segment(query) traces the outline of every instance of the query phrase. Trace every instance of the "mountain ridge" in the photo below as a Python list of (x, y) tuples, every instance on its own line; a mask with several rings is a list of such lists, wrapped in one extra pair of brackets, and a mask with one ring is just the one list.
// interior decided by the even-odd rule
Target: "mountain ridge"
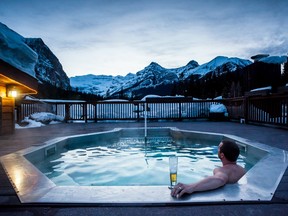
[[(204, 64), (200, 65), (193, 59), (184, 66), (177, 68), (167, 69), (155, 62), (151, 62), (148, 66), (134, 74), (128, 74), (125, 76), (97, 75), (90, 75), (88, 80), (81, 76), (70, 77), (71, 85), (74, 89), (78, 88), (81, 92), (96, 94), (107, 98), (119, 95), (124, 94), (129, 98), (133, 98), (135, 93), (140, 94), (141, 90), (150, 93), (160, 92), (169, 94), (169, 92), (173, 91), (173, 85), (178, 82), (188, 80), (191, 76), (199, 75), (197, 76), (202, 77), (209, 73), (216, 73), (218, 74), (230, 72), (240, 69), (252, 63), (251, 61), (234, 57), (231, 58), (223, 56), (219, 56)], [(162, 87), (167, 88), (166, 91), (158, 90)], [(113, 80), (109, 82), (104, 82), (109, 78)], [(97, 80), (100, 85), (92, 80)]]

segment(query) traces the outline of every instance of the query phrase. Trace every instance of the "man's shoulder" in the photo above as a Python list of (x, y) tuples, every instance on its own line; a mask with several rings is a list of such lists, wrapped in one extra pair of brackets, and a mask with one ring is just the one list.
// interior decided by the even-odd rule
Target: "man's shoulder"
[(214, 172), (222, 172), (229, 173), (234, 172), (241, 173), (245, 172), (245, 170), (242, 166), (235, 164), (227, 166), (226, 166), (215, 168)]

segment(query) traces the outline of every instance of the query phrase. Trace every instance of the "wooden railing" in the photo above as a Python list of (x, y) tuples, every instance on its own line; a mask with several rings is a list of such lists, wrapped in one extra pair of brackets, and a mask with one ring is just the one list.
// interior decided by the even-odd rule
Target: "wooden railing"
[(288, 127), (288, 94), (281, 94), (279, 95), (257, 96), (244, 97), (240, 98), (225, 99), (224, 103), (228, 111), (230, 119), (243, 119), (247, 123), (255, 123), (275, 125), (279, 126)]
[(288, 96), (280, 95), (273, 95), (275, 96), (265, 97), (252, 97), (247, 99), (246, 113), (248, 121), (259, 123), (278, 125), (280, 125), (288, 127)]
[(164, 98), (151, 99), (151, 98), (144, 101), (106, 101), (91, 103), (75, 103), (71, 102), (67, 103), (63, 102), (51, 103), (53, 113), (65, 117), (65, 121), (90, 121), (119, 120), (134, 120), (138, 121), (144, 119), (145, 106), (146, 106), (147, 118), (151, 120), (178, 120), (200, 118), (209, 118), (209, 108), (212, 103), (220, 103), (220, 101), (204, 100), (196, 100), (186, 98), (178, 99)]
[(194, 100), (190, 98), (148, 98), (144, 101), (100, 101), (91, 103), (87, 102), (75, 102), (71, 101), (67, 102), (51, 102), (43, 104), (23, 103), (18, 108), (19, 117), (28, 116), (34, 112), (47, 111), (65, 117), (65, 121), (82, 121), (86, 122), (91, 121), (105, 121), (110, 120), (114, 121), (119, 120), (126, 120), (139, 121), (144, 119), (145, 108), (147, 111), (147, 120), (177, 120), (192, 119), (209, 118), (209, 109), (212, 104), (222, 103), (226, 106), (228, 113), (228, 119), (238, 120), (242, 120), (247, 123), (254, 123), (278, 125), (281, 126), (288, 127), (288, 107), (288, 94), (283, 94), (281, 95), (255, 96), (224, 99), (222, 100)]

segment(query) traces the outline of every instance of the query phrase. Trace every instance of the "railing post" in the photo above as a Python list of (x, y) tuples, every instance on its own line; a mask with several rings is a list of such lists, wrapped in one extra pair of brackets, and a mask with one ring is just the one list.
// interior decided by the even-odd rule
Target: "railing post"
[(182, 114), (181, 106), (181, 102), (177, 103), (179, 104), (179, 120), (182, 120), (182, 117), (181, 112)]
[(244, 96), (243, 103), (244, 109), (243, 113), (244, 111), (244, 117), (245, 123), (248, 123), (249, 119), (248, 120), (249, 117), (248, 112), (249, 100), (248, 102), (249, 98), (248, 96)]
[(22, 119), (25, 117), (21, 118), (22, 114), (21, 116), (22, 113), (21, 106), (21, 104), (15, 107), (16, 113), (16, 117), (18, 125), (21, 121), (22, 120), (24, 120)]
[(139, 104), (138, 102), (136, 106), (137, 106), (136, 113), (137, 111), (137, 120), (139, 123), (140, 119), (140, 115)]
[(58, 106), (56, 102), (55, 105), (55, 114), (58, 115)]
[(94, 121), (97, 122), (97, 101), (94, 105)]
[(70, 105), (67, 103), (65, 103), (65, 122), (67, 123), (70, 118)]
[(288, 128), (288, 96), (284, 99), (285, 101), (285, 105), (284, 106), (285, 108), (284, 109), (286, 114), (283, 116), (286, 116), (286, 119), (283, 120), (286, 121), (286, 125)]
[(87, 118), (88, 120), (87, 114), (88, 113), (87, 110), (88, 105), (87, 107), (87, 102), (83, 104), (83, 114), (85, 123), (87, 123)]

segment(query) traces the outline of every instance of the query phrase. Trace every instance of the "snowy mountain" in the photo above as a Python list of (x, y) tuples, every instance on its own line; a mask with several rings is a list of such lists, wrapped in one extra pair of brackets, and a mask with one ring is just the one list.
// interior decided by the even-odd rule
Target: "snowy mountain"
[[(209, 62), (201, 65), (193, 69), (189, 70), (184, 74), (183, 79), (185, 79), (192, 75), (198, 75), (203, 76), (207, 74), (208, 73), (212, 73), (217, 71), (218, 73), (233, 72), (237, 70), (247, 66), (251, 64), (252, 62), (248, 60), (237, 58), (230, 58), (223, 56), (218, 56)], [(225, 69), (225, 70), (222, 69), (226, 68)]]
[(124, 77), (124, 76), (99, 75), (94, 75), (90, 74), (88, 75), (71, 77), (70, 80), (71, 86), (77, 91), (87, 93), (91, 93), (97, 95), (105, 96), (110, 93), (108, 92), (114, 92), (121, 88), (120, 87), (126, 83), (127, 83), (137, 75), (133, 74), (129, 74)]
[(158, 87), (178, 81), (178, 77), (174, 70), (165, 69), (158, 64), (153, 61), (151, 64), (135, 74), (130, 73), (125, 76), (111, 76), (99, 75), (101, 76), (94, 75), (78, 76), (70, 78), (71, 86), (75, 89), (82, 92), (89, 93), (97, 94), (104, 97), (112, 97), (124, 93), (128, 97), (132, 97), (133, 94), (138, 91), (146, 90), (152, 88), (154, 89)]
[(126, 76), (102, 76), (92, 75), (70, 77), (71, 86), (79, 91), (89, 93), (97, 94), (104, 97), (113, 97), (125, 95), (130, 98), (137, 97), (141, 97), (147, 94), (170, 95), (175, 83), (189, 79), (193, 75), (198, 75), (199, 79), (209, 73), (217, 73), (218, 75), (229, 72), (233, 72), (246, 66), (252, 63), (251, 61), (238, 58), (230, 58), (222, 56), (219, 56), (207, 63), (200, 65), (194, 60), (190, 61), (186, 66), (171, 69), (167, 69), (154, 62), (149, 65), (135, 74), (129, 74)]
[(41, 38), (25, 38), (25, 43), (35, 51), (38, 55), (38, 60), (35, 67), (36, 76), (40, 81), (44, 81), (49, 83), (53, 85), (54, 86), (59, 87), (63, 89), (69, 89), (70, 87), (70, 81), (68, 77), (64, 71), (60, 62), (58, 59), (43, 41)]
[(57, 87), (62, 87), (60, 88), (66, 89), (70, 88), (70, 81), (65, 72), (63, 71), (62, 66), (58, 59), (40, 38), (36, 39), (29, 38), (25, 38), (19, 34), (15, 32), (2, 23), (0, 21), (0, 59), (8, 63), (22, 71), (27, 73), (37, 78), (41, 82), (47, 82)]
[[(101, 76), (94, 75), (78, 76), (70, 78), (71, 86), (81, 92), (97, 94), (104, 97), (112, 97), (116, 95), (125, 94), (126, 96), (131, 98), (135, 94), (140, 94), (136, 92), (150, 91), (153, 92), (158, 88), (158, 92), (161, 87), (174, 83), (178, 81), (179, 79), (177, 74), (186, 70), (184, 67), (177, 69), (167, 69), (154, 62), (135, 74), (130, 73), (125, 76), (109, 76), (99, 75)], [(187, 67), (191, 68), (190, 63)]]

